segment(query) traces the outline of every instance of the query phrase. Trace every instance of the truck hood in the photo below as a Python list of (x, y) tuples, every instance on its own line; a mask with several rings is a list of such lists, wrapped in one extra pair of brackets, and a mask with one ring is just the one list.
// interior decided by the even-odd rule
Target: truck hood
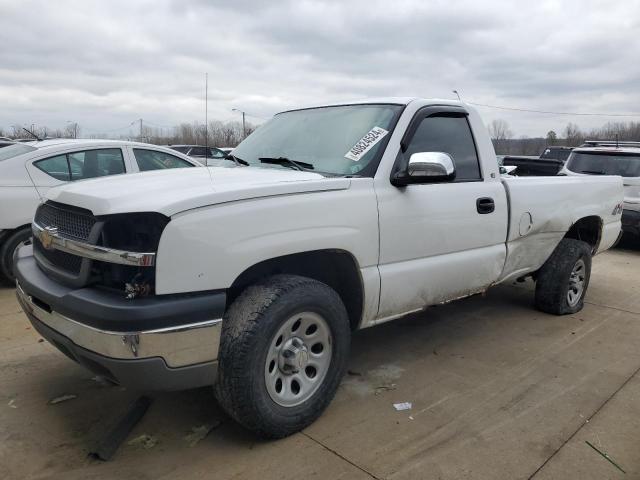
[(94, 215), (101, 215), (136, 212), (157, 212), (169, 216), (191, 209), (223, 203), (262, 197), (347, 189), (350, 185), (350, 179), (342, 177), (326, 177), (312, 172), (288, 170), (277, 168), (237, 167), (230, 168), (218, 167), (173, 169), (113, 176), (67, 184), (50, 190), (47, 194), (47, 198), (54, 201), (91, 210)]

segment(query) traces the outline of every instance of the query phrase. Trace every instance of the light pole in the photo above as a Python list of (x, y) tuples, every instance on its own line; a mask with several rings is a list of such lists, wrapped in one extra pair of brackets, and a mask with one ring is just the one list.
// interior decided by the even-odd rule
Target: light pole
[(242, 114), (242, 122), (243, 134), (243, 138), (246, 138), (246, 134), (245, 119), (246, 112), (240, 110), (235, 108), (233, 108), (232, 111), (238, 112)]

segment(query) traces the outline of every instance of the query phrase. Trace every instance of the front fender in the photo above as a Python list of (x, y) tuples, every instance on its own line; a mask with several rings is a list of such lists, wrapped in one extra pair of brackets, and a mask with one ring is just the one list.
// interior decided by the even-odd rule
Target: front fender
[(240, 274), (253, 265), (272, 258), (308, 251), (327, 249), (340, 249), (351, 253), (362, 268), (378, 264), (378, 221), (376, 199), (371, 178), (353, 179), (349, 189), (267, 197), (227, 203), (190, 211), (175, 215), (164, 230), (159, 246), (156, 267), (156, 293), (163, 294), (191, 292), (229, 288)]

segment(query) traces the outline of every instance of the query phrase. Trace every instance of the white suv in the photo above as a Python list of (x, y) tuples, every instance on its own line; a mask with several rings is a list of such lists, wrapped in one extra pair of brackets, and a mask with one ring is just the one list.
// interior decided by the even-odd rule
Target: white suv
[(633, 235), (640, 236), (640, 142), (594, 141), (587, 141), (584, 145), (572, 151), (559, 175), (618, 175), (623, 178), (624, 192), (624, 208), (622, 214), (622, 230)]
[(160, 169), (202, 166), (199, 162), (185, 155), (167, 148), (141, 143), (104, 140), (84, 140), (55, 139), (14, 144), (0, 149), (0, 280), (13, 281), (12, 261), (15, 250), (30, 239), (31, 235), (30, 225), (36, 209), (47, 191), (51, 188), (69, 182), (91, 178)]

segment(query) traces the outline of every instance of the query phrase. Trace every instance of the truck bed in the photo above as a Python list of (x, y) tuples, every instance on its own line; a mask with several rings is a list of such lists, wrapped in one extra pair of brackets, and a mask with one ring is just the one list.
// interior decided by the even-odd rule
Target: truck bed
[(564, 163), (562, 160), (554, 159), (542, 159), (537, 157), (515, 156), (505, 156), (503, 159), (503, 166), (516, 166), (517, 168), (515, 174), (519, 176), (544, 176), (555, 175), (561, 170)]
[(507, 258), (500, 281), (507, 281), (536, 270), (542, 265), (571, 226), (579, 219), (590, 216), (596, 216), (603, 220), (603, 233), (599, 243), (598, 252), (607, 249), (617, 240), (620, 230), (620, 215), (613, 215), (613, 211), (621, 201), (620, 195), (622, 179), (616, 176), (602, 176), (586, 178), (556, 176), (550, 177), (503, 178), (502, 182), (506, 190), (510, 206), (507, 239)]

